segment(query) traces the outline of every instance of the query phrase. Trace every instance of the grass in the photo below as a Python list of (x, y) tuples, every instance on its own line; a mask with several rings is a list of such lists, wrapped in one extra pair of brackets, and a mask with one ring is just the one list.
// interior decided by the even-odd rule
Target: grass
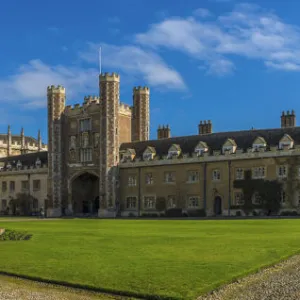
[[(126, 300), (123, 298), (109, 295), (105, 294), (93, 293), (87, 293), (87, 291), (70, 289), (63, 287), (40, 283), (33, 281), (25, 280), (14, 277), (0, 276), (0, 298), (8, 297), (10, 299), (14, 298), (15, 299), (31, 299), (35, 298), (35, 295), (39, 295), (39, 299), (46, 299), (67, 300), (65, 299), (74, 300)], [(127, 300), (134, 300), (133, 298), (129, 299)]]
[(81, 219), (37, 221), (19, 219), (15, 220), (2, 218), (0, 222), (0, 227), (32, 233), (30, 241), (7, 241), (0, 244), (0, 271), (58, 281), (67, 282), (84, 286), (98, 288), (104, 291), (123, 292), (138, 296), (156, 295), (166, 299), (192, 299), (222, 284), (276, 262), (300, 251), (300, 220), (228, 220), (224, 221), (154, 220), (86, 220)]

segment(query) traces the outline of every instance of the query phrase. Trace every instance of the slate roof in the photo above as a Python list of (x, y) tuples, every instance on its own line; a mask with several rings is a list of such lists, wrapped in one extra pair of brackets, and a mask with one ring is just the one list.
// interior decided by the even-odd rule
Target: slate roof
[(16, 167), (18, 160), (19, 162), (19, 159), (22, 164), (22, 166), (30, 166), (35, 165), (35, 163), (38, 157), (41, 161), (42, 165), (45, 164), (47, 164), (48, 158), (48, 151), (43, 151), (39, 152), (29, 153), (25, 154), (7, 157), (4, 157), (0, 158), (0, 165), (4, 165), (5, 166), (9, 163), (10, 163), (12, 167)]
[(167, 155), (168, 151), (172, 144), (179, 144), (183, 153), (193, 153), (195, 148), (200, 141), (206, 142), (211, 154), (213, 150), (221, 150), (223, 145), (228, 138), (232, 139), (236, 142), (238, 149), (242, 149), (246, 150), (251, 147), (255, 139), (260, 136), (266, 140), (267, 144), (267, 148), (278, 145), (282, 137), (286, 134), (290, 135), (296, 144), (300, 144), (300, 127), (295, 127), (291, 128), (265, 129), (256, 129), (240, 131), (222, 132), (200, 135), (177, 137), (166, 139), (145, 141), (141, 142), (123, 143), (120, 148), (120, 150), (125, 150), (129, 148), (135, 149), (137, 157), (141, 157), (145, 149), (149, 146), (155, 148), (157, 155)]

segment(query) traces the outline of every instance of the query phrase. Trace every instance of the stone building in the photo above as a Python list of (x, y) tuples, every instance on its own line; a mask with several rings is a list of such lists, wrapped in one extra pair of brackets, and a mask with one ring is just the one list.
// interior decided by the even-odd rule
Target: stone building
[[(296, 127), (296, 117), (294, 111), (281, 114), (281, 128), (212, 133), (212, 121), (200, 121), (197, 135), (171, 138), (171, 126), (159, 126), (156, 140), (149, 140), (149, 130), (150, 118), (149, 113), (150, 91), (148, 87), (133, 87), (133, 102), (131, 106), (120, 102), (120, 75), (104, 73), (99, 76), (99, 96), (86, 96), (82, 105), (66, 106), (66, 90), (61, 86), (48, 86), (47, 91), (48, 115), (48, 150), (16, 156), (12, 155), (0, 159), (2, 166), (0, 175), (2, 210), (13, 210), (9, 205), (9, 199), (13, 198), (15, 193), (26, 192), (34, 197), (36, 206), (45, 208), (49, 217), (65, 215), (96, 215), (103, 217), (126, 216), (148, 214), (161, 214), (165, 209), (182, 208), (187, 214), (201, 210), (210, 215), (233, 215), (242, 208), (244, 201), (243, 190), (236, 188), (236, 182), (246, 180), (245, 172), (251, 171), (252, 180), (261, 179), (281, 182), (283, 187), (280, 193), (281, 209), (289, 209), (298, 210), (300, 197), (300, 127)], [(255, 209), (259, 210), (261, 201), (259, 194), (254, 191), (252, 201)], [(10, 193), (8, 186), (15, 180), (15, 189)], [(157, 204), (164, 202), (163, 208)]]
[(38, 131), (38, 135), (36, 139), (32, 137), (25, 136), (23, 127), (21, 131), (20, 135), (12, 134), (10, 126), (8, 126), (7, 134), (0, 134), (0, 157), (14, 156), (27, 153), (31, 153), (41, 151), (47, 151), (47, 146), (42, 141), (40, 131)]

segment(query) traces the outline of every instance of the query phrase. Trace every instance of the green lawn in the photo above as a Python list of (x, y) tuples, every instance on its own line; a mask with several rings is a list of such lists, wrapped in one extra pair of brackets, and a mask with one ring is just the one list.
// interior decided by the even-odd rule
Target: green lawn
[(31, 241), (0, 242), (0, 271), (80, 284), (100, 288), (106, 290), (131, 292), (138, 295), (155, 295), (177, 299), (193, 299), (223, 283), (227, 282), (238, 276), (244, 275), (261, 267), (278, 261), (300, 251), (300, 220), (249, 220), (219, 221), (119, 220), (56, 220), (38, 221), (17, 219), (8, 223), (9, 219), (0, 218), (0, 227), (18, 230), (25, 230), (33, 234)]

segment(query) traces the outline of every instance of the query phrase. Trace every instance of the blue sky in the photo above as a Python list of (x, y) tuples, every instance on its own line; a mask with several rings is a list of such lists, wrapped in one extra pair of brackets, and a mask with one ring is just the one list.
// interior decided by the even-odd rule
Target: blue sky
[(97, 77), (99, 72), (98, 59), (98, 47), (102, 47), (103, 71), (121, 73), (121, 101), (132, 104), (132, 87), (136, 85), (148, 85), (151, 90), (151, 137), (156, 138), (156, 130), (159, 124), (169, 124), (173, 136), (196, 134), (199, 121), (211, 119), (214, 132), (255, 128), (269, 128), (280, 127), (280, 111), (293, 109), (300, 114), (300, 38), (299, 1), (259, 1), (242, 2), (231, 0), (162, 0), (158, 1), (130, 0), (101, 1), (97, 0), (75, 1), (53, 0), (49, 1), (31, 0), (9, 0), (0, 4), (0, 93), (1, 105), (0, 132), (7, 132), (7, 125), (11, 124), (13, 133), (19, 133), (23, 125), (26, 135), (36, 136), (40, 127), (45, 142), (47, 137), (46, 96), (46, 85), (61, 84), (67, 88), (67, 104), (81, 103), (85, 94), (98, 95)]

